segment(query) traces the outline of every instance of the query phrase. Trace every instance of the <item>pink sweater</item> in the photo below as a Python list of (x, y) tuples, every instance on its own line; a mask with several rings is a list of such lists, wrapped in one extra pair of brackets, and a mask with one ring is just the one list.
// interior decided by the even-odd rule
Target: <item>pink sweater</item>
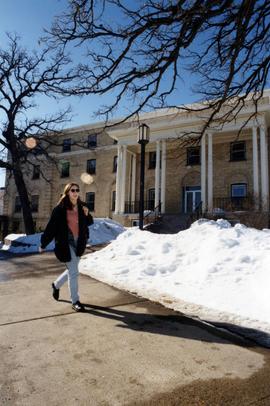
[(78, 211), (72, 210), (67, 210), (67, 221), (69, 229), (72, 231), (74, 237), (77, 238), (79, 234), (79, 228), (78, 215)]

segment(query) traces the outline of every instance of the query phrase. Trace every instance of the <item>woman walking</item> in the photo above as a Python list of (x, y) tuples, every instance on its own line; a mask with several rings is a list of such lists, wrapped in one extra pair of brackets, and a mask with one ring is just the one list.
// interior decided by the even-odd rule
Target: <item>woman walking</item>
[(76, 311), (84, 311), (84, 306), (80, 303), (78, 291), (78, 265), (80, 257), (84, 252), (89, 235), (88, 226), (93, 224), (93, 219), (86, 205), (80, 200), (79, 193), (79, 186), (75, 183), (68, 183), (65, 187), (62, 195), (57, 205), (53, 210), (49, 221), (44, 232), (41, 237), (41, 242), (39, 251), (42, 252), (53, 239), (55, 240), (55, 247), (54, 251), (58, 260), (65, 263), (67, 268), (52, 284), (52, 294), (54, 299), (58, 301), (61, 286), (68, 280), (69, 288), (72, 304), (72, 308)]

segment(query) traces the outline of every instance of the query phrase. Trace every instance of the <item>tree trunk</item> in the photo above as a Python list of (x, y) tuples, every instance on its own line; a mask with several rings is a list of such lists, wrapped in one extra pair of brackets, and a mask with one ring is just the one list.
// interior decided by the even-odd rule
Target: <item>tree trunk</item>
[(26, 186), (24, 181), (22, 172), (20, 168), (16, 168), (13, 172), (16, 185), (17, 189), (20, 199), (22, 208), (24, 224), (25, 226), (25, 232), (27, 235), (36, 233), (35, 232), (35, 228), (32, 215), (31, 207), (31, 203), (29, 199)]

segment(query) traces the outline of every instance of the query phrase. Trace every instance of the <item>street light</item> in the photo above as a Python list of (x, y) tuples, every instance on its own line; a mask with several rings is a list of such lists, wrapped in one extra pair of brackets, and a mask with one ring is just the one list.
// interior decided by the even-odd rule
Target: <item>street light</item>
[(149, 142), (150, 128), (145, 124), (141, 124), (138, 129), (138, 143), (141, 144), (141, 155), (140, 176), (140, 188), (139, 209), (139, 227), (142, 231), (143, 227), (143, 223), (144, 205), (144, 183), (145, 161), (145, 147), (148, 142)]

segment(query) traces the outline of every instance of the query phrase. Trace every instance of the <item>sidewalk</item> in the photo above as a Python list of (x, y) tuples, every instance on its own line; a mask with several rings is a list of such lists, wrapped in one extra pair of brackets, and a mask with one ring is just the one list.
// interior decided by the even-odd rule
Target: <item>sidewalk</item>
[(188, 318), (146, 300), (118, 290), (85, 276), (80, 276), (80, 287), (81, 299), (88, 310), (84, 313), (74, 313), (71, 308), (67, 287), (61, 289), (60, 302), (51, 299), (51, 281), (64, 269), (55, 259), (52, 253), (11, 258), (0, 261), (0, 303), (1, 307), (0, 324), (0, 405), (48, 406), (109, 405), (181, 405), (253, 405), (265, 406), (270, 404), (269, 378), (270, 374), (270, 359), (269, 350), (257, 348), (249, 343)]

